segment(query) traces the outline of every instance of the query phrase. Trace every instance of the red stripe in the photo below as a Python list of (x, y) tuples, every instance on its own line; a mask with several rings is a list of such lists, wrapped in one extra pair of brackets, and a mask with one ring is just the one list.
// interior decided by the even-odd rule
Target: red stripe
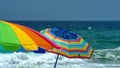
[[(38, 32), (28, 27), (24, 26), (26, 28), (30, 30), (42, 38), (54, 47), (58, 49), (59, 49), (61, 48), (57, 47), (55, 43), (54, 43), (50, 40), (43, 36), (41, 36), (43, 35)], [(19, 24), (15, 24), (18, 25), (19, 25)], [(22, 25), (20, 25), (20, 26), (21, 26)]]
[(88, 44), (85, 50), (76, 49), (72, 49), (74, 50), (63, 48), (61, 46), (61, 50), (66, 50), (70, 52), (74, 52), (72, 51), (79, 52), (77, 51), (86, 52), (89, 48), (90, 46)]
[[(89, 57), (85, 56), (87, 57), (83, 56), (85, 57), (81, 56), (77, 55), (79, 56), (71, 56), (71, 57), (63, 54), (51, 51), (47, 51), (49, 52), (57, 54), (64, 56), (68, 58), (81, 58), (90, 59), (91, 57), (91, 56)], [(92, 53), (91, 54), (92, 56)]]
[(94, 49), (93, 49), (90, 55), (89, 59), (90, 59), (94, 51)]
[(48, 39), (38, 32), (30, 28), (26, 27), (27, 28), (29, 29), (38, 35), (42, 38), (44, 39), (53, 46), (58, 49), (60, 49), (60, 47), (59, 47), (54, 43), (50, 40)]
[[(77, 42), (81, 40), (81, 38), (79, 38), (75, 40), (65, 40), (57, 37), (55, 38), (59, 39), (63, 41), (70, 42)], [(49, 27), (46, 31), (46, 33), (53, 37), (56, 37), (50, 32), (50, 28)]]
[[(74, 50), (71, 50), (66, 48), (61, 47), (60, 45), (55, 46), (61, 48), (61, 50), (66, 50), (70, 52), (73, 52), (73, 51), (81, 51), (81, 52), (86, 52), (90, 46), (88, 45), (87, 48), (85, 50), (75, 49)], [(48, 30), (46, 30), (46, 33), (47, 33), (53, 37), (55, 37), (50, 33), (50, 28), (48, 28)], [(82, 40), (82, 38), (79, 38), (78, 41), (81, 41)], [(66, 40), (63, 40), (63, 41), (66, 41)], [(61, 39), (62, 40), (62, 39)]]

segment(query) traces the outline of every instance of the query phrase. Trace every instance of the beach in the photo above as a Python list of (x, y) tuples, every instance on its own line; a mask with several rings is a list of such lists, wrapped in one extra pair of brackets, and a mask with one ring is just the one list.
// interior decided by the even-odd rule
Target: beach
[[(94, 48), (94, 52), (91, 58), (92, 59), (84, 59), (80, 58), (74, 59), (70, 59), (63, 56), (60, 56), (59, 60), (58, 61), (57, 68), (120, 68), (120, 64), (119, 66), (120, 60), (120, 21), (10, 21), (12, 22), (20, 24), (34, 29), (39, 32), (44, 29), (52, 27), (60, 27), (71, 31), (79, 35), (83, 38)], [(57, 56), (57, 54), (46, 52), (48, 53), (42, 54), (37, 54), (33, 52), (15, 52), (13, 53), (0, 53), (0, 68), (53, 68), (54, 66), (55, 61)]]

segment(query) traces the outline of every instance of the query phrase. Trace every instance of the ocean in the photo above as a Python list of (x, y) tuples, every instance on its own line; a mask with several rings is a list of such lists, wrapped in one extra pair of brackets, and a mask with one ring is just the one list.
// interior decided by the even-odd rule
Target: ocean
[[(94, 52), (91, 58), (92, 59), (83, 59), (79, 58), (75, 59), (70, 59), (63, 56), (60, 56), (59, 60), (58, 61), (57, 68), (120, 68), (120, 21), (9, 21), (11, 22), (20, 24), (34, 29), (37, 31), (39, 31), (46, 28), (56, 27), (60, 27), (71, 31), (81, 36), (94, 48)], [(52, 53), (46, 52), (48, 53), (42, 54), (38, 54), (31, 52), (15, 52), (13, 53), (0, 53), (0, 68), (53, 68), (57, 55)]]

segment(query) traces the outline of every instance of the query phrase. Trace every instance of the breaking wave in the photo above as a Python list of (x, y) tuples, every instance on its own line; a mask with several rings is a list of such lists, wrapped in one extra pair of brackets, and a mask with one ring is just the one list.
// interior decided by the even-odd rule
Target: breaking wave
[[(0, 53), (0, 68), (53, 68), (54, 66), (54, 65), (56, 58), (57, 55), (52, 53), (38, 54), (31, 52), (21, 53), (23, 52), (15, 52), (13, 53)], [(74, 68), (97, 68), (95, 67), (99, 68), (103, 67), (104, 68), (119, 68), (120, 66), (119, 64), (120, 60), (120, 47), (119, 47), (115, 49), (109, 49), (99, 50), (95, 50), (95, 52), (93, 54), (92, 58), (90, 60), (86, 59), (71, 59), (61, 56), (60, 55), (58, 63), (57, 68), (62, 68), (60, 67), (65, 68), (69, 67)]]
[(116, 63), (116, 64), (120, 62), (120, 47), (114, 49), (110, 49), (98, 50), (95, 51), (92, 57), (92, 61), (91, 59), (92, 62), (103, 63)]

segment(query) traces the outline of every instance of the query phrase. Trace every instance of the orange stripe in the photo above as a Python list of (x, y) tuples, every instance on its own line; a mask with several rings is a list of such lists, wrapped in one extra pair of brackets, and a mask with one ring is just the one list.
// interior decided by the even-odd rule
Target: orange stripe
[(43, 39), (44, 39), (44, 41), (48, 42), (50, 45), (58, 49), (59, 49), (61, 48), (56, 45), (58, 44), (56, 44), (50, 40), (48, 39), (38, 32), (32, 29), (28, 28), (28, 29), (32, 31)]
[[(11, 23), (7, 22), (5, 23), (9, 25), (14, 29), (14, 30), (20, 41), (23, 46), (26, 50), (37, 50), (38, 48), (33, 40), (23, 31), (18, 27), (17, 27)], [(28, 45), (29, 45), (29, 46), (28, 47)]]
[(16, 26), (20, 28), (26, 33), (30, 36), (28, 37), (32, 37), (30, 38), (39, 46), (45, 49), (50, 49), (54, 47), (52, 46), (42, 38), (27, 28), (23, 26), (17, 24), (13, 24)]
[(60, 42), (68, 43), (75, 44), (79, 44), (84, 40), (81, 38), (79, 38), (75, 40), (66, 40), (56, 37), (52, 34), (50, 33), (50, 29), (49, 28), (45, 30), (47, 31), (45, 33), (47, 36), (48, 37), (52, 39), (54, 39)]
[(81, 58), (90, 59), (93, 52), (94, 51), (92, 51), (90, 56), (78, 56), (80, 55), (76, 56), (69, 56), (65, 54), (56, 52), (50, 49), (50, 50), (47, 51), (53, 53), (58, 54), (64, 56), (68, 58)]
[[(63, 47), (60, 47), (61, 48), (61, 50), (66, 50), (70, 52), (73, 52), (73, 51), (81, 51), (81, 52), (86, 52), (90, 46), (87, 44), (84, 48), (82, 48), (81, 49), (79, 48), (77, 49), (77, 48), (75, 48), (73, 49), (73, 48), (63, 48)], [(59, 46), (60, 46), (60, 45)]]
[[(56, 39), (66, 42), (77, 42), (81, 39), (73, 40), (66, 40), (59, 38)], [(50, 37), (54, 37), (50, 32), (50, 28), (48, 28), (47, 30), (46, 28), (46, 33), (50, 35), (52, 36)]]

